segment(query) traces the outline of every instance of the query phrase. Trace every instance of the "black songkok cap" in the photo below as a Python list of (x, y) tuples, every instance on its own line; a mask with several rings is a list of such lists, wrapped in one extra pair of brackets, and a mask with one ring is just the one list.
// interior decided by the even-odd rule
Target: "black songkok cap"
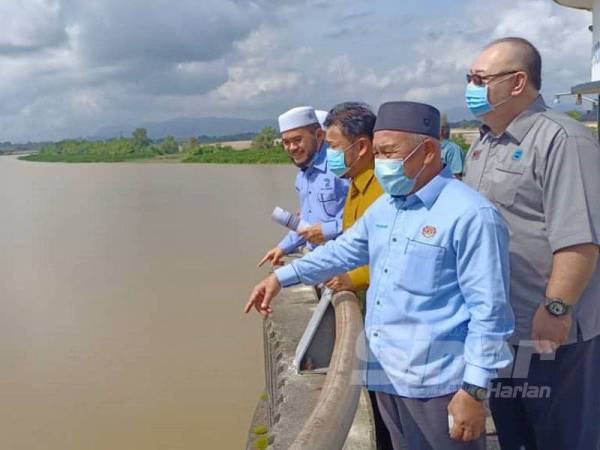
[(439, 110), (430, 105), (414, 102), (399, 101), (395, 102), (388, 102), (381, 105), (378, 112), (374, 130), (374, 132), (382, 130), (392, 130), (410, 133), (425, 135), (438, 139), (440, 138), (440, 114)]

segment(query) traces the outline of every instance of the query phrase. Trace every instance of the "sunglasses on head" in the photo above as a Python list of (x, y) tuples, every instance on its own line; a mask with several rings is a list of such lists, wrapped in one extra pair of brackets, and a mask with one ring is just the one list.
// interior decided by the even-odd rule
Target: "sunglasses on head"
[(472, 83), (477, 86), (482, 86), (489, 83), (494, 78), (519, 72), (519, 70), (511, 70), (513, 71), (498, 72), (500, 73), (486, 75), (472, 74), (473, 73), (466, 74), (467, 83)]

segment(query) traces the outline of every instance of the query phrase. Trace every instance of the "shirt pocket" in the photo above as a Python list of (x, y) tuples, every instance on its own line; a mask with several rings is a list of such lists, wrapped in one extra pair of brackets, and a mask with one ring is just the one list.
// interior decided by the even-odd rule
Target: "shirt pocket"
[(396, 276), (394, 280), (395, 287), (399, 288), (418, 295), (433, 295), (438, 289), (444, 257), (446, 249), (440, 246), (424, 243), (407, 238), (406, 246), (401, 258), (401, 262), (396, 270)]
[(318, 199), (322, 209), (325, 215), (332, 218), (336, 217), (338, 213), (338, 198), (335, 192), (328, 192), (324, 193), (319, 193)]
[(526, 166), (523, 162), (509, 161), (498, 164), (498, 165), (494, 170), (492, 180), (494, 185), (493, 187), (492, 194), (493, 200), (506, 207), (512, 206), (515, 200), (515, 197), (520, 185)]

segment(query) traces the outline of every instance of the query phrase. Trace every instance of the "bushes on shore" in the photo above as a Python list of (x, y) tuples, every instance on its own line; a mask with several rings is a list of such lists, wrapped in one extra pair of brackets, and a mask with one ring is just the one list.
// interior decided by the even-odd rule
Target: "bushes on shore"
[(174, 138), (170, 136), (156, 143), (149, 139), (145, 129), (139, 128), (134, 131), (131, 138), (122, 138), (103, 141), (71, 140), (66, 140), (46, 145), (37, 153), (22, 157), (23, 160), (45, 162), (119, 162), (144, 159), (179, 160), (186, 163), (258, 164), (271, 164), (288, 163), (289, 160), (281, 144), (275, 144), (275, 131), (271, 129), (266, 129), (260, 134), (261, 138), (254, 141), (251, 148), (246, 150), (236, 150), (229, 146), (223, 146), (219, 144), (201, 144), (197, 138), (192, 138), (181, 144)]

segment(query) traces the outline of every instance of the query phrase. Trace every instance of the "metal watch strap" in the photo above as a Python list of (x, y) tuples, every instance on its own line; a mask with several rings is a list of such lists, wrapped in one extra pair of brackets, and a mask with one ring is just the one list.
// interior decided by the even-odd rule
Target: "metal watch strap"
[(487, 396), (487, 389), (483, 388), (482, 387), (465, 382), (464, 381), (461, 388), (477, 401), (484, 401)]

